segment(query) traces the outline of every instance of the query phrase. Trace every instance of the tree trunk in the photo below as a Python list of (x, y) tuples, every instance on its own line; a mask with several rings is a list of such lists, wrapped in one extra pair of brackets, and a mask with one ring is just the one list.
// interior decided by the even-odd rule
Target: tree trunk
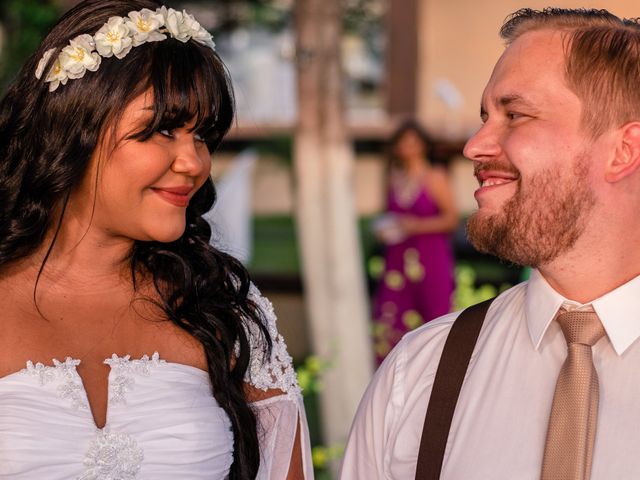
[(296, 129), (294, 149), (296, 182), (296, 210), (299, 240), (302, 254), (303, 276), (314, 351), (320, 358), (331, 360), (331, 367), (323, 380), (324, 388), (321, 401), (325, 440), (330, 445), (344, 443), (357, 406), (372, 373), (372, 359), (369, 331), (369, 317), (354, 203), (352, 174), (354, 157), (345, 122), (340, 48), (341, 32), (341, 9), (339, 0), (297, 0), (295, 4), (297, 39), (298, 124)]

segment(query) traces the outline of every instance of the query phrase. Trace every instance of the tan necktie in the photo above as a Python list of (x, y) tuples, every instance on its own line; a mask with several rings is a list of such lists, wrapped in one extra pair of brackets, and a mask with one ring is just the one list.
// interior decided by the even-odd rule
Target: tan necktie
[(593, 363), (591, 347), (606, 333), (596, 313), (592, 311), (574, 311), (567, 312), (562, 311), (557, 318), (568, 345), (568, 354), (558, 376), (549, 423), (544, 454), (541, 480), (588, 480), (590, 475), (597, 420), (599, 392), (598, 376)]

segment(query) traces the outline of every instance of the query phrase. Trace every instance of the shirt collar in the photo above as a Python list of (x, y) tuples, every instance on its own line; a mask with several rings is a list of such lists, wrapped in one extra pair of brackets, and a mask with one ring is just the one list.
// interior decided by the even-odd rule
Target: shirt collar
[[(640, 275), (590, 303), (602, 322), (606, 332), (616, 353), (620, 356), (634, 342), (640, 337)], [(564, 303), (580, 307), (578, 303), (567, 299), (554, 290), (537, 270), (533, 270), (527, 288), (525, 303), (525, 313), (530, 336), (535, 349), (539, 348), (543, 337), (558, 311)]]

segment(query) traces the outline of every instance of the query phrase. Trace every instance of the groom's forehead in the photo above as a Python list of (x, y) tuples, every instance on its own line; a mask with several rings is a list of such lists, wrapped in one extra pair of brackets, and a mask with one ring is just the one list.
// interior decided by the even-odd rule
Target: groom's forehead
[(481, 114), (493, 108), (497, 109), (511, 107), (537, 108), (547, 102), (553, 101), (556, 97), (566, 95), (569, 89), (565, 77), (565, 56), (562, 39), (558, 32), (550, 30), (541, 30), (526, 33), (509, 45), (497, 62), (490, 78), (483, 92), (481, 103)]

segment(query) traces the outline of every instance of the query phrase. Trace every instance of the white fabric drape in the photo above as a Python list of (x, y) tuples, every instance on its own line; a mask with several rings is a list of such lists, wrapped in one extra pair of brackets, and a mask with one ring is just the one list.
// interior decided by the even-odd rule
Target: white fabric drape
[(252, 406), (256, 412), (258, 419), (258, 427), (261, 450), (261, 464), (257, 480), (285, 479), (289, 470), (296, 435), (299, 431), (302, 455), (302, 462), (305, 480), (313, 479), (313, 469), (309, 436), (304, 408), (301, 396), (280, 395), (253, 403)]

